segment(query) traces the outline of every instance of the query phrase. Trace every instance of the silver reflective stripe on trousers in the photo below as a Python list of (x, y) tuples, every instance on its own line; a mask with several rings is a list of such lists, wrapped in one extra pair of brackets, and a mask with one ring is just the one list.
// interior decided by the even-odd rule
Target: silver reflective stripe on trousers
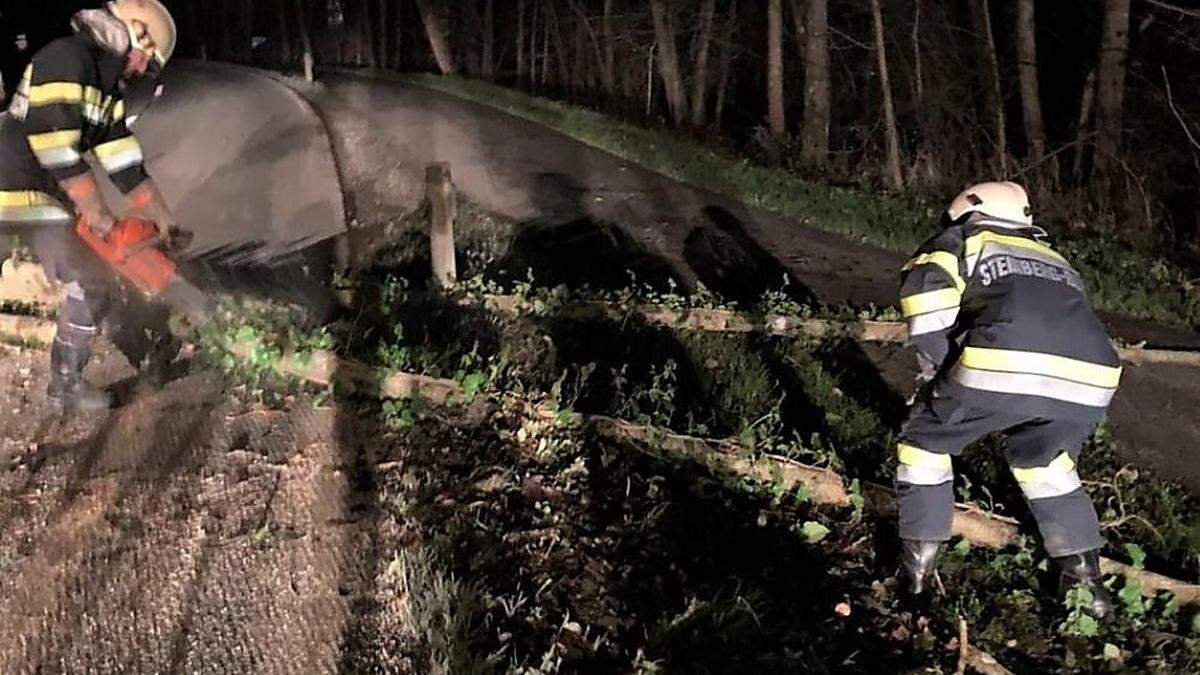
[(953, 480), (953, 469), (936, 467), (914, 466), (900, 463), (897, 468), (896, 481), (916, 485), (939, 485)]

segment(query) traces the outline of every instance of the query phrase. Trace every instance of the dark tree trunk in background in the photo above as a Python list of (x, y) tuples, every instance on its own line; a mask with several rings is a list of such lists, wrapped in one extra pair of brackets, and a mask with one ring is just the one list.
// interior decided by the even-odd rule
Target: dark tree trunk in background
[(884, 171), (884, 183), (888, 190), (897, 191), (902, 187), (903, 181), (900, 161), (899, 140), (890, 83), (885, 45), (885, 29), (879, 0), (870, 0), (873, 19), (875, 44), (886, 132), (886, 155)]
[(784, 98), (783, 31), (783, 17), (782, 0), (768, 0), (767, 74), (768, 92), (768, 120), (771, 134), (777, 137), (783, 136), (787, 132)]
[(701, 19), (700, 32), (697, 39), (692, 98), (691, 103), (691, 123), (693, 127), (699, 128), (704, 125), (709, 86), (709, 56), (714, 20), (716, 0), (703, 0), (701, 11)]
[(732, 0), (723, 34), (720, 54), (718, 62), (717, 95), (713, 118), (716, 127), (720, 128), (727, 98), (734, 51), (734, 41), (737, 31), (738, 17), (737, 19), (738, 0)]
[(485, 5), (483, 21), (483, 38), (482, 71), (484, 79), (491, 81), (495, 79), (495, 70), (496, 66), (495, 59), (494, 5), (493, 0), (485, 0)]
[(828, 0), (808, 0), (805, 24), (805, 102), (802, 132), (802, 161), (804, 165), (816, 169), (824, 169), (828, 166), (831, 107), (830, 59), (828, 41)]
[(1024, 125), (1028, 147), (1029, 161), (1040, 165), (1045, 155), (1045, 137), (1038, 77), (1038, 64), (1036, 44), (1035, 0), (1019, 0), (1017, 27), (1018, 49), (1018, 65)]
[(457, 46), (460, 50), (458, 62), (465, 65), (467, 74), (474, 77), (481, 77), (483, 70), (483, 48), (484, 32), (483, 21), (477, 9), (478, 0), (467, 0), (459, 4), (463, 10), (465, 23), (469, 24), (474, 40), (459, 40)]
[(570, 73), (562, 31), (560, 18), (554, 0), (548, 0), (546, 4), (547, 13), (547, 24), (554, 42), (555, 53), (557, 58), (555, 84), (559, 86), (564, 86), (568, 84)]
[(288, 8), (289, 0), (277, 0), (275, 12), (276, 13), (279, 49), (278, 55), (281, 63), (286, 65), (291, 63), (292, 59), (291, 32), (289, 26), (289, 17), (290, 13)]
[(650, 0), (655, 33), (658, 50), (658, 63), (673, 121), (678, 126), (683, 126), (688, 118), (688, 108), (676, 42), (677, 32), (675, 26), (676, 6), (669, 0)]
[(913, 24), (911, 34), (911, 41), (913, 53), (914, 85), (914, 100), (919, 109), (922, 105), (924, 100), (924, 79), (922, 69), (922, 53), (920, 39), (920, 31), (922, 8), (922, 0), (914, 0), (914, 9)]
[(587, 86), (591, 88), (595, 86), (596, 75), (598, 71), (605, 93), (612, 93), (605, 69), (605, 60), (604, 49), (601, 44), (601, 39), (592, 27), (586, 11), (586, 7), (575, 0), (570, 1), (579, 22), (580, 39), (586, 37), (595, 58), (595, 68), (591, 67), (592, 60), (587, 57), (584, 46), (580, 45), (578, 57), (582, 62)]
[(525, 0), (518, 0), (518, 20), (516, 36), (516, 49), (517, 73), (518, 83), (525, 84), (528, 74), (528, 65), (526, 61), (525, 27), (526, 19), (526, 4)]
[(208, 52), (207, 28), (208, 23), (204, 18), (204, 12), (200, 4), (201, 0), (188, 0), (186, 7), (187, 20), (192, 30), (191, 38), (193, 39), (196, 56), (202, 60), (207, 60)]
[(586, 65), (587, 61), (586, 48), (585, 17), (581, 14), (577, 13), (575, 17), (571, 53), (572, 51), (570, 85), (573, 91), (587, 87), (586, 76)]
[(378, 38), (378, 54), (376, 60), (379, 68), (384, 69), (388, 68), (389, 50), (389, 43), (390, 25), (388, 21), (388, 4), (389, 0), (376, 0), (378, 3), (378, 24), (377, 28)]
[(312, 82), (314, 78), (313, 70), (314, 60), (308, 20), (308, 13), (305, 6), (306, 0), (295, 0), (296, 14), (296, 21), (302, 52), (301, 56), (307, 81)]
[(415, 0), (420, 13), (427, 37), (439, 68), (443, 75), (457, 74), (457, 70), (450, 44), (444, 28), (442, 19), (438, 11), (440, 4), (430, 0)]
[(219, 32), (221, 36), (221, 58), (231, 60), (237, 59), (239, 55), (235, 52), (236, 35), (239, 31), (239, 25), (235, 13), (237, 8), (230, 6), (236, 4), (230, 0), (214, 0), (217, 4), (217, 12), (220, 16), (219, 21), (214, 25), (227, 27)]
[(1126, 67), (1128, 52), (1128, 35), (1130, 0), (1106, 0), (1104, 19), (1097, 74), (1097, 133), (1096, 146), (1101, 156), (1097, 158), (1097, 163), (1108, 171), (1117, 159), (1121, 145)]
[(1091, 115), (1094, 102), (1096, 86), (1096, 73), (1093, 69), (1088, 74), (1085, 80), (1081, 95), (1080, 111), (1076, 127), (1076, 139), (1074, 169), (1073, 174), (1077, 182), (1083, 182), (1083, 164), (1088, 137), (1091, 131)]
[(1002, 176), (1008, 172), (1008, 157), (1006, 133), (1006, 125), (998, 62), (990, 15), (988, 0), (973, 0), (970, 4), (972, 16), (979, 42), (981, 57), (986, 74), (985, 83), (987, 106), (993, 121), (993, 132), (992, 139), (997, 166)]
[(613, 5), (613, 0), (604, 0), (602, 24), (602, 31), (604, 43), (604, 57), (602, 75), (603, 84), (606, 92), (613, 95), (616, 90), (615, 56), (616, 42), (612, 23)]
[(404, 36), (405, 21), (404, 16), (405, 14), (404, 3), (397, 3), (393, 10), (392, 22), (393, 24), (393, 33), (392, 68), (397, 71), (403, 69), (404, 65), (404, 47), (405, 43)]

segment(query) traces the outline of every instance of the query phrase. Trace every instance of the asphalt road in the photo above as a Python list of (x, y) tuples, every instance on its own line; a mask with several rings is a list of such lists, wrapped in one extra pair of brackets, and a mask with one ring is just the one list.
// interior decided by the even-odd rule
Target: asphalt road
[[(523, 224), (537, 236), (515, 238), (537, 249), (542, 261), (556, 262), (589, 277), (611, 265), (627, 265), (647, 275), (666, 274), (685, 284), (701, 281), (713, 289), (724, 285), (753, 297), (789, 278), (793, 289), (832, 303), (891, 305), (896, 302), (896, 275), (903, 257), (752, 208), (639, 167), (538, 125), (490, 108), (427, 89), (353, 75), (323, 76), (324, 90), (310, 96), (330, 129), (353, 216), (366, 226), (419, 208), (424, 188), (424, 166), (430, 162), (449, 162), (458, 189), (476, 204)], [(1189, 412), (1200, 408), (1200, 378), (1192, 367), (1150, 365), (1128, 367), (1109, 415), (1113, 430), (1124, 446), (1126, 461), (1178, 478), (1200, 492), (1200, 464), (1195, 461), (1200, 429)], [(1125, 339), (1200, 347), (1198, 334), (1110, 317), (1110, 331)], [(895, 378), (901, 391), (911, 383), (911, 374)], [(901, 370), (914, 368), (914, 359), (908, 357)], [(877, 363), (882, 369), (895, 370), (896, 363)]]
[[(270, 258), (334, 236), (345, 229), (345, 215), (337, 170), (324, 126), (309, 104), (290, 88), (249, 69), (187, 61), (172, 64), (164, 79), (164, 93), (133, 126), (146, 151), (148, 169), (158, 182), (181, 223), (197, 232), (190, 256), (237, 253), (236, 258), (252, 253), (255, 260)], [(129, 109), (135, 113), (141, 106), (132, 104)]]

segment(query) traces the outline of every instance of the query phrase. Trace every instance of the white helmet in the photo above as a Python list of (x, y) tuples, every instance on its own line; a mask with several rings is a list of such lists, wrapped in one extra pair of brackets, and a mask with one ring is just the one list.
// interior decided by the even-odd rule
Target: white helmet
[(171, 14), (159, 0), (114, 0), (108, 4), (109, 11), (124, 22), (129, 30), (133, 46), (147, 52), (152, 58), (159, 68), (163, 67), (171, 57), (177, 44), (177, 31), (175, 22)]
[(1023, 187), (1017, 183), (1005, 181), (1003, 182), (986, 182), (971, 186), (957, 196), (948, 207), (947, 214), (951, 221), (956, 221), (970, 213), (980, 213), (997, 219), (1030, 226), (1033, 224), (1032, 211), (1027, 193)]

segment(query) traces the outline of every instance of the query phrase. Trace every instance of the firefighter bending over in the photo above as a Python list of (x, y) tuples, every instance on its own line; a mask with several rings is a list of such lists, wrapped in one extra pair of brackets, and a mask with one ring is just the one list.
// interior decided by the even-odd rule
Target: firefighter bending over
[(163, 198), (144, 166), (141, 146), (126, 125), (123, 90), (133, 80), (157, 74), (169, 59), (177, 41), (174, 19), (158, 0), (115, 0), (102, 9), (80, 11), (71, 19), (75, 34), (52, 42), (34, 55), (5, 115), (0, 115), (0, 233), (17, 233), (30, 244), (49, 277), (67, 285), (51, 355), (50, 398), (69, 409), (94, 410), (111, 407), (109, 395), (88, 385), (82, 377), (101, 324), (113, 302), (113, 275), (74, 232), (77, 217), (101, 235), (113, 227), (113, 218), (83, 157), (89, 151), (121, 191), (128, 195), (136, 215), (158, 224), (164, 233), (180, 233)]
[(946, 229), (922, 246), (902, 270), (901, 305), (919, 361), (918, 395), (900, 435), (897, 476), (902, 572), (911, 593), (926, 594), (943, 543), (950, 538), (953, 512), (952, 457), (986, 434), (1001, 431), (1007, 440), (1009, 464), (1036, 520), (1049, 556), (1057, 563), (1063, 586), (1082, 585), (1093, 593), (1092, 613), (1100, 617), (1111, 611), (1111, 599), (1101, 583), (1098, 552), (1103, 543), (1095, 509), (1075, 469), (1081, 449), (1101, 420), (1119, 384), (1121, 365), (1105, 329), (1089, 305), (1079, 273), (1046, 243), (1047, 231), (1034, 225), (1026, 191), (1014, 182), (991, 182), (970, 187), (949, 204)]

